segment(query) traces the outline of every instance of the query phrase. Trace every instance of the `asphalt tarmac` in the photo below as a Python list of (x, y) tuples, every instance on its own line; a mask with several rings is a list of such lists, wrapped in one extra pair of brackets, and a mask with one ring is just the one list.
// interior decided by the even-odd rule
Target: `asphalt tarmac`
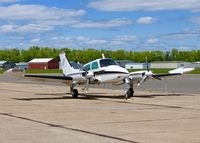
[[(148, 80), (143, 84), (139, 87), (136, 85), (134, 85), (135, 91), (135, 92), (140, 91), (154, 91), (168, 94), (169, 93), (174, 93), (193, 94), (199, 94), (200, 92), (200, 75), (198, 74), (194, 74), (190, 75), (186, 74), (185, 75), (169, 77), (165, 78), (161, 81), (157, 80)], [(60, 81), (50, 80), (52, 81), (38, 80), (28, 78), (24, 78), (21, 74), (20, 78), (18, 75), (14, 76), (7, 75), (0, 75), (0, 82), (16, 83), (31, 84), (40, 84), (57, 85), (65, 87), (68, 86), (64, 83), (63, 83)], [(90, 87), (94, 88), (98, 88), (117, 89), (125, 89), (125, 86), (123, 85), (119, 86), (107, 85), (91, 85)]]
[(8, 75), (0, 75), (0, 143), (56, 143), (54, 142), (62, 143), (119, 143), (196, 143), (200, 143), (200, 102), (199, 75), (188, 75), (170, 78), (167, 80), (168, 86), (168, 91), (166, 95), (164, 81), (149, 81), (141, 87), (136, 89), (135, 97), (130, 100), (125, 100), (123, 96), (124, 93), (123, 86), (117, 88), (102, 85), (101, 88), (94, 87), (90, 89), (88, 94), (82, 93), (78, 99), (73, 99), (69, 93), (69, 89), (65, 84), (58, 82), (49, 82), (26, 79), (17, 77), (12, 77)]

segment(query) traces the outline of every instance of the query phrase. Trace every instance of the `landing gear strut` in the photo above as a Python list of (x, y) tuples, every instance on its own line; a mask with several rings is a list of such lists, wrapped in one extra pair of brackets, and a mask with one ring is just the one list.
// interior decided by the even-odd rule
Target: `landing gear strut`
[(125, 99), (129, 99), (129, 98), (133, 97), (134, 92), (133, 87), (133, 81), (132, 83), (130, 78), (126, 78), (128, 79), (125, 79), (126, 86), (126, 90), (127, 90), (125, 93)]

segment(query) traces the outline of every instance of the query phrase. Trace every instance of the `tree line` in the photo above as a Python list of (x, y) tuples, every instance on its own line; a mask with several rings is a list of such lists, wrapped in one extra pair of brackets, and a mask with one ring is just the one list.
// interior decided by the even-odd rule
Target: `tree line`
[[(92, 60), (96, 59), (101, 58), (101, 54), (104, 53), (105, 56), (111, 58), (115, 60), (131, 60), (135, 62), (145, 62), (145, 57), (147, 57), (149, 62), (160, 61), (186, 61), (191, 62), (200, 61), (200, 50), (182, 51), (176, 50), (178, 49), (173, 49), (170, 51), (146, 51), (138, 52), (122, 50), (113, 51), (111, 50), (107, 50), (87, 49), (81, 50), (66, 48), (62, 49), (67, 53), (68, 58), (72, 61), (78, 61), (82, 63), (86, 63)], [(33, 46), (28, 49), (24, 49), (20, 50), (15, 48), (11, 49), (6, 49), (0, 50), (0, 60), (11, 61), (16, 63), (19, 62), (27, 62), (33, 59), (34, 58), (58, 58), (59, 52), (60, 54), (60, 49), (54, 48)]]

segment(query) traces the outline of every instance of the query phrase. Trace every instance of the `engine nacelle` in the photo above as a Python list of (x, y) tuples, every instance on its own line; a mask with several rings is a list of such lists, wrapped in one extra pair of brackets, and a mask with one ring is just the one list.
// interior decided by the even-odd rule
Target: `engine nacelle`
[(89, 71), (88, 70), (87, 77), (88, 78), (93, 78), (94, 77), (94, 73)]

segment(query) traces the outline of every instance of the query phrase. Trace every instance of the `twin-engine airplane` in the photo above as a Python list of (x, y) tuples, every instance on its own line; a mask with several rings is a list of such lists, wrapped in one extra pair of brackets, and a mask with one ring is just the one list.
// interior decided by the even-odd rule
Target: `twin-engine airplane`
[(62, 72), (63, 70), (63, 75), (56, 75), (54, 76), (50, 75), (46, 75), (26, 74), (23, 76), (27, 77), (44, 78), (53, 79), (57, 79), (67, 81), (68, 84), (69, 82), (70, 87), (70, 91), (72, 95), (73, 99), (78, 97), (78, 91), (76, 88), (77, 85), (85, 85), (85, 86), (84, 90), (87, 92), (90, 84), (100, 84), (109, 83), (115, 85), (117, 85), (126, 84), (126, 88), (125, 97), (127, 99), (132, 97), (134, 93), (133, 86), (135, 83), (139, 86), (143, 83), (148, 79), (154, 79), (161, 80), (161, 77), (178, 75), (182, 75), (184, 72), (188, 72), (193, 70), (193, 68), (181, 68), (168, 72), (170, 73), (164, 74), (155, 74), (151, 71), (149, 69), (147, 63), (147, 70), (134, 72), (129, 73), (127, 69), (124, 68), (119, 66), (115, 61), (109, 58), (105, 58), (103, 54), (102, 59), (98, 59), (90, 62), (86, 64), (81, 68), (83, 69), (74, 69), (71, 65), (65, 53), (62, 51), (59, 56), (60, 57)]

